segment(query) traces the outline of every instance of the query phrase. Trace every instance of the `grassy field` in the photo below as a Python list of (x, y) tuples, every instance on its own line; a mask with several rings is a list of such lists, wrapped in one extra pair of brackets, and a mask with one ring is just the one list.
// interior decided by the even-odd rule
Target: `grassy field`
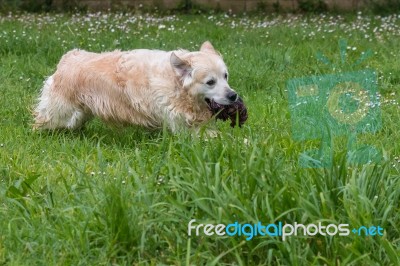
[[(352, 16), (332, 16), (328, 15), (267, 17), (216, 14), (167, 16), (98, 13), (82, 15), (0, 15), (0, 265), (130, 265), (134, 264), (217, 265), (400, 265), (400, 93), (400, 15), (378, 17), (359, 14)], [(95, 51), (143, 48), (197, 50), (204, 40), (210, 40), (223, 55), (230, 71), (230, 82), (248, 105), (249, 119), (243, 128), (230, 129), (229, 123), (217, 122), (220, 134), (216, 139), (204, 140), (185, 132), (175, 135), (163, 131), (150, 132), (141, 128), (112, 128), (97, 120), (91, 121), (83, 130), (76, 132), (33, 132), (31, 111), (45, 77), (51, 74), (61, 56), (70, 49), (79, 48)], [(333, 138), (333, 161), (329, 168), (304, 168), (299, 165), (298, 157), (304, 150), (318, 147), (319, 141), (294, 141), (292, 134), (286, 82), (292, 78), (366, 69), (376, 69), (383, 126), (377, 133), (359, 134), (358, 142), (378, 147), (383, 157), (379, 163), (352, 166), (346, 159), (346, 135)], [(247, 242), (245, 236), (188, 236), (188, 222), (193, 219), (198, 223), (261, 223), (348, 224), (350, 229), (362, 226), (379, 226), (384, 228), (383, 236), (334, 235), (293, 236), (283, 241), (281, 237), (257, 236)], [(346, 39), (347, 62), (341, 63), (338, 41)], [(367, 50), (372, 50), (372, 56), (356, 66), (352, 64)], [(316, 58), (321, 51), (335, 66), (325, 64)]]

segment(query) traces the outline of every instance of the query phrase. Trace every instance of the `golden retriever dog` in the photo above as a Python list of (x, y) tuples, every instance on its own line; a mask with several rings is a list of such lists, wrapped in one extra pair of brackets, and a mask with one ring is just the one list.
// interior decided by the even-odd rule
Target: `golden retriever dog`
[(238, 95), (228, 84), (228, 71), (223, 59), (210, 42), (206, 41), (201, 46), (200, 51), (190, 52), (185, 50), (165, 51), (140, 49), (128, 51), (116, 51), (100, 53), (94, 53), (76, 49), (69, 52), (62, 57), (54, 74), (47, 78), (42, 89), (39, 101), (34, 111), (35, 117), (34, 128), (51, 129), (65, 128), (70, 129), (77, 129), (94, 116), (100, 117), (103, 121), (119, 125), (138, 125), (150, 128), (160, 128), (164, 125), (174, 132), (186, 127), (197, 128), (211, 119), (212, 113), (207, 103), (211, 101), (223, 105), (233, 104), (238, 99)]

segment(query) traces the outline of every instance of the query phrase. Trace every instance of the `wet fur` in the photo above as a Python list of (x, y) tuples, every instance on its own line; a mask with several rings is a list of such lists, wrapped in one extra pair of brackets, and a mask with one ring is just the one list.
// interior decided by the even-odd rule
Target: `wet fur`
[[(35, 111), (35, 118), (34, 129), (54, 129), (59, 128), (76, 129), (95, 116), (99, 117), (107, 123), (129, 125), (139, 125), (149, 128), (161, 128), (165, 122), (170, 130), (174, 132), (183, 127), (197, 127), (211, 119), (212, 114), (205, 101), (205, 96), (223, 104), (230, 103), (226, 99), (226, 94), (232, 91), (227, 83), (219, 80), (222, 72), (226, 71), (226, 67), (222, 59), (209, 42), (205, 42), (199, 52), (189, 52), (184, 50), (164, 51), (139, 49), (125, 52), (121, 51), (94, 53), (76, 49), (69, 52), (62, 57), (54, 74), (47, 78), (42, 89)], [(210, 75), (216, 76), (219, 82), (211, 89), (204, 84)]]

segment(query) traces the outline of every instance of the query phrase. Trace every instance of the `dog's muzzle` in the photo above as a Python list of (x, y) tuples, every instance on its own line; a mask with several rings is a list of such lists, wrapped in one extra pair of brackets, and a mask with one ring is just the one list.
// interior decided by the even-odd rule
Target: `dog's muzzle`
[(232, 91), (228, 92), (228, 93), (226, 97), (228, 99), (233, 103), (237, 101), (238, 99), (238, 94), (236, 92)]

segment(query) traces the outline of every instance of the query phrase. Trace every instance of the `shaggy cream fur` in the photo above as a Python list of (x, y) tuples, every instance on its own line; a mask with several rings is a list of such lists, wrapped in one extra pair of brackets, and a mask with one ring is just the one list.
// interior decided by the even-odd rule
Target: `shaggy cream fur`
[(230, 104), (236, 100), (237, 95), (229, 86), (227, 80), (227, 69), (219, 53), (215, 51), (210, 42), (205, 42), (197, 53), (183, 50), (169, 51), (149, 50), (141, 49), (123, 52), (117, 51), (100, 53), (94, 53), (76, 49), (69, 52), (62, 57), (54, 74), (49, 77), (45, 82), (35, 110), (35, 119), (34, 128), (51, 129), (61, 128), (74, 129), (78, 128), (94, 116), (100, 117), (103, 121), (116, 124), (128, 124), (139, 125), (150, 128), (161, 128), (165, 122), (170, 130), (174, 132), (183, 127), (196, 127), (208, 121), (212, 116), (205, 99), (211, 99), (220, 104)]

